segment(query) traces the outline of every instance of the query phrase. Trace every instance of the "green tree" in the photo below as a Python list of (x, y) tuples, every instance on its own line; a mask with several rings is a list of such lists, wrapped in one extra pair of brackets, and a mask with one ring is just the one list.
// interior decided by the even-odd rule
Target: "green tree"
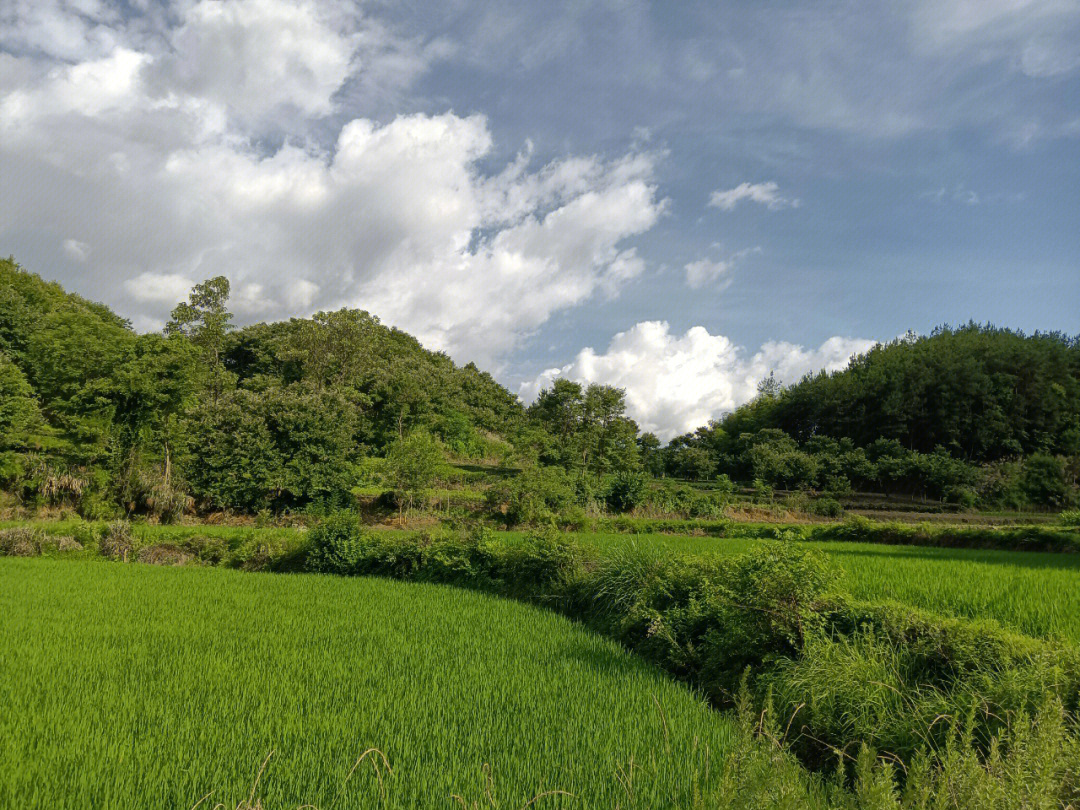
[(32, 433), (42, 426), (42, 419), (33, 390), (18, 367), (4, 353), (0, 351), (0, 451), (20, 449), (24, 449)]
[(412, 508), (417, 500), (435, 481), (444, 462), (443, 453), (437, 441), (425, 429), (414, 429), (393, 444), (388, 455), (388, 467), (398, 494), (401, 508)]
[(173, 309), (170, 320), (165, 327), (165, 336), (183, 336), (200, 349), (203, 357), (205, 383), (215, 399), (233, 383), (233, 377), (225, 369), (222, 360), (228, 334), (233, 328), (232, 315), (226, 307), (230, 292), (230, 282), (225, 276), (217, 276), (196, 285), (190, 293), (188, 302), (181, 302)]
[(651, 432), (645, 432), (637, 440), (639, 455), (643, 469), (652, 477), (661, 477), (664, 472), (664, 456), (659, 438)]

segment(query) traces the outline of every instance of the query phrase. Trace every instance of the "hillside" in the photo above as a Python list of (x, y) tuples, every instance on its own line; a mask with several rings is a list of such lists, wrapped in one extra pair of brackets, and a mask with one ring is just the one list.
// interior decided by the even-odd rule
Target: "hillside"
[[(425, 506), (428, 489), (450, 479), (446, 461), (496, 463), (503, 479), (520, 467), (531, 473), (486, 489), (490, 517), (513, 523), (607, 511), (721, 517), (735, 482), (753, 488), (755, 500), (771, 502), (774, 489), (830, 496), (818, 513), (835, 515), (854, 493), (898, 494), (951, 503), (957, 508), (1065, 508), (1080, 500), (1080, 340), (1059, 334), (1030, 335), (973, 324), (878, 346), (837, 372), (812, 375), (787, 387), (767, 378), (757, 399), (664, 447), (627, 417), (624, 391), (558, 379), (527, 410), (511, 392), (471, 364), (463, 367), (361, 309), (319, 313), (310, 318), (234, 327), (228, 307), (229, 282), (220, 277), (195, 286), (187, 302), (178, 302), (163, 333), (140, 335), (108, 308), (73, 295), (6, 260), (0, 268), (0, 486), (23, 505), (69, 507), (94, 518), (143, 513), (168, 521), (186, 512), (331, 510), (354, 505), (357, 491), (392, 492), (396, 506)], [(717, 492), (708, 502), (648, 477), (713, 481)]]
[(458, 368), (446, 355), (428, 351), (408, 334), (385, 326), (367, 312), (347, 310), (271, 324), (261, 323), (234, 330), (227, 308), (228, 282), (218, 278), (197, 287), (189, 302), (179, 304), (164, 334), (136, 335), (123, 318), (25, 270), (9, 259), (0, 263), (0, 439), (0, 484), (24, 497), (74, 505), (89, 513), (107, 517), (117, 500), (138, 511), (152, 501), (159, 508), (185, 508), (189, 495), (202, 504), (251, 510), (302, 506), (317, 501), (342, 502), (357, 479), (355, 465), (368, 455), (383, 456), (391, 444), (417, 428), (429, 432), (456, 458), (477, 458), (506, 451), (503, 436), (520, 424), (525, 414), (516, 397), (473, 365)]
[(759, 397), (720, 420), (673, 441), (659, 462), (669, 474), (708, 478), (720, 474), (781, 489), (817, 489), (844, 495), (851, 491), (903, 493), (953, 501), (966, 506), (1000, 504), (1016, 507), (1034, 503), (1061, 507), (1075, 501), (1080, 470), (1080, 339), (1059, 334), (1026, 335), (1005, 329), (970, 324), (958, 329), (942, 328), (927, 336), (912, 336), (881, 345), (853, 359), (845, 370), (813, 375), (786, 387), (771, 378), (763, 381)]

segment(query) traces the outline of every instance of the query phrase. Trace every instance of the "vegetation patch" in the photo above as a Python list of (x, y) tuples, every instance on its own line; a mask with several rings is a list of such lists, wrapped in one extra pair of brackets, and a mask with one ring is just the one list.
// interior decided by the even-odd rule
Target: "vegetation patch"
[(1049, 694), (1071, 712), (1080, 691), (1080, 656), (1076, 648), (1058, 646), (1008, 632), (993, 623), (948, 619), (897, 604), (856, 602), (832, 589), (838, 573), (823, 552), (785, 542), (762, 542), (744, 554), (707, 558), (663, 555), (643, 547), (626, 546), (603, 556), (554, 532), (530, 535), (521, 543), (501, 544), (482, 532), (466, 538), (376, 534), (361, 531), (346, 517), (312, 533), (314, 564), (318, 570), (451, 583), (539, 602), (589, 624), (681, 679), (699, 686), (719, 705), (733, 705), (744, 673), (759, 711), (771, 708), (791, 717), (789, 742), (816, 768), (852, 756), (864, 745), (907, 764), (924, 755), (934, 759), (957, 733), (986, 754), (1020, 714), (1038, 711)]

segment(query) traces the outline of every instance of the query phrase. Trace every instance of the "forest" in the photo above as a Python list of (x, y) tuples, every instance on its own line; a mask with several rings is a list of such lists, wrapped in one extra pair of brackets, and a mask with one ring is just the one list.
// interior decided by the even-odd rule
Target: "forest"
[(470, 462), (510, 471), (485, 492), (491, 508), (515, 524), (580, 510), (622, 513), (692, 495), (672, 482), (708, 482), (714, 497), (741, 488), (760, 493), (806, 491), (824, 504), (860, 492), (902, 495), (969, 508), (1064, 509), (1077, 504), (1080, 475), (1080, 339), (1058, 333), (1029, 335), (975, 324), (901, 338), (853, 359), (847, 368), (785, 385), (771, 376), (761, 381), (756, 399), (665, 445), (628, 418), (623, 390), (559, 379), (529, 406), (472, 363), (462, 367), (365, 311), (345, 309), (282, 322), (236, 326), (229, 310), (229, 281), (221, 276), (197, 285), (160, 333), (138, 334), (116, 313), (44, 281), (10, 259), (0, 263), (0, 487), (27, 507), (64, 506), (91, 520), (144, 514), (167, 522), (187, 513), (328, 512), (353, 505), (359, 488), (384, 485), (393, 500), (415, 506), (431, 487), (469, 481)]

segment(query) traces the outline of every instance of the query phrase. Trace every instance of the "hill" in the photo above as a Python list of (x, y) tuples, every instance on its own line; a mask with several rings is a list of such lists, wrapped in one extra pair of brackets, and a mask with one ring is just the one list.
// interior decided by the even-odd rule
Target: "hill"
[(1075, 500), (1080, 467), (1080, 339), (1057, 333), (1027, 335), (1006, 329), (971, 324), (957, 329), (943, 327), (928, 336), (908, 336), (855, 357), (843, 371), (813, 375), (785, 388), (773, 379), (763, 380), (759, 397), (720, 420), (673, 441), (664, 460), (669, 471), (727, 475), (780, 488), (901, 492), (953, 500), (967, 505), (995, 503), (1065, 505)]
[(164, 334), (135, 334), (125, 319), (25, 270), (10, 259), (0, 264), (0, 483), (27, 498), (75, 506), (96, 516), (108, 516), (118, 500), (134, 510), (183, 510), (190, 496), (207, 506), (248, 510), (292, 508), (324, 500), (330, 506), (347, 498), (362, 458), (384, 455), (393, 443), (417, 429), (427, 432), (456, 458), (479, 458), (507, 451), (502, 437), (522, 423), (525, 412), (516, 397), (472, 364), (459, 368), (446, 355), (426, 350), (414, 338), (357, 309), (317, 314), (311, 318), (233, 328), (227, 308), (228, 282), (220, 277), (197, 286), (188, 302), (179, 303)]

